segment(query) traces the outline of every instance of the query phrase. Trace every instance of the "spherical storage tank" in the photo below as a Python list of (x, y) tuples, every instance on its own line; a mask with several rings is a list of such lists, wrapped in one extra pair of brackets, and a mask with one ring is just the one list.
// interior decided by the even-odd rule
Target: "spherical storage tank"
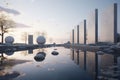
[(7, 36), (5, 39), (5, 43), (13, 44), (12, 43), (14, 42), (14, 38), (11, 36)]
[(38, 36), (36, 41), (37, 41), (38, 44), (45, 44), (46, 40), (44, 36)]

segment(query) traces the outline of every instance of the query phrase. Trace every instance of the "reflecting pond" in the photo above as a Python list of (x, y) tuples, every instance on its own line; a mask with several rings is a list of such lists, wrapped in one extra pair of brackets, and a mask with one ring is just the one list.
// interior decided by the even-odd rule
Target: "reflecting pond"
[[(102, 80), (106, 79), (109, 80), (110, 78), (113, 79), (120, 79), (119, 74), (118, 74), (120, 70), (118, 66), (120, 66), (120, 58), (119, 56), (115, 56), (108, 54), (103, 54), (101, 55), (94, 52), (81, 51), (70, 49), (68, 49), (60, 47), (56, 47), (56, 49), (54, 48), (36, 49), (32, 51), (33, 50), (25, 51), (21, 51), (15, 52), (11, 55), (7, 56), (6, 54), (5, 57), (7, 57), (0, 65), (0, 80)], [(40, 57), (36, 58), (34, 57), (36, 56), (45, 57), (41, 59), (38, 58)], [(54, 52), (58, 52), (57, 54), (53, 54), (53, 50)], [(42, 55), (40, 54), (42, 51)]]
[(108, 54), (106, 53), (102, 54), (98, 54), (95, 52), (81, 51), (75, 50), (71, 50), (71, 56), (72, 54), (71, 58), (79, 67), (85, 71), (91, 76), (92, 76), (93, 80), (120, 80), (120, 57), (117, 55)]

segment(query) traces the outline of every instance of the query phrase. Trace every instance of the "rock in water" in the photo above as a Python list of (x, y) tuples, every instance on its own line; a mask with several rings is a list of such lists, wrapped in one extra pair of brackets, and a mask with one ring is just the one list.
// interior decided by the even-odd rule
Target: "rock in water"
[(58, 55), (59, 53), (56, 51), (54, 51), (50, 54), (54, 55)]

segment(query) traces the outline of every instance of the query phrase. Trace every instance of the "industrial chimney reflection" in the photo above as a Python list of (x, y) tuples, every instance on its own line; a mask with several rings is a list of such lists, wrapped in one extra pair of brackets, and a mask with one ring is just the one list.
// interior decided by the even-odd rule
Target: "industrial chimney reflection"
[(71, 59), (74, 60), (74, 49), (71, 49)]
[(84, 51), (84, 70), (86, 70), (86, 51)]
[(79, 52), (81, 51), (78, 50), (76, 51), (77, 59), (76, 63), (79, 65)]
[(29, 49), (28, 52), (28, 54), (33, 54), (33, 49)]

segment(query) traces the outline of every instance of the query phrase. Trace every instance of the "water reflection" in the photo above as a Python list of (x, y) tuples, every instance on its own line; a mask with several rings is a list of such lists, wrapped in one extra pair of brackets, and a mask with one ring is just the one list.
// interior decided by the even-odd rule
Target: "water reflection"
[[(108, 79), (106, 80), (113, 79), (120, 79), (120, 62), (120, 58), (118, 55), (106, 54), (107, 53), (102, 54), (102, 55), (95, 52), (82, 51), (78, 50), (70, 49), (72, 50), (61, 48), (54, 50), (51, 48), (47, 48), (45, 49), (35, 49), (32, 54), (29, 54), (29, 51), (15, 52), (10, 56), (6, 56), (9, 58), (4, 59), (0, 66), (0, 80), (7, 80), (11, 79), (16, 80), (27, 80), (31, 78), (31, 80), (39, 79), (44, 80), (50, 80), (48, 79), (55, 80), (103, 80)], [(58, 55), (55, 57), (50, 53), (54, 51), (59, 52), (60, 52), (59, 55)], [(15, 58), (17, 59), (10, 59), (11, 56)], [(22, 75), (21, 73), (27, 74), (23, 76), (20, 75)], [(71, 53), (71, 59), (68, 57), (70, 57), (69, 53)], [(29, 62), (29, 64), (27, 63), (25, 62)], [(18, 59), (19, 57), (20, 59), (20, 60)], [(91, 75), (92, 77), (92, 78), (90, 77)], [(32, 73), (31, 71), (32, 69)]]
[(35, 57), (34, 56), (35, 61), (40, 62), (44, 60), (46, 56), (46, 53), (44, 52), (38, 52)]
[(14, 54), (14, 52), (11, 51), (9, 52), (4, 53), (9, 56)]
[(77, 58), (76, 63), (79, 64), (79, 50), (76, 51), (77, 55), (76, 54)]
[(29, 49), (28, 52), (28, 54), (33, 54), (33, 49)]
[(120, 69), (119, 65), (120, 67), (120, 62), (119, 62), (120, 60), (117, 59), (120, 58), (119, 56), (105, 53), (105, 54), (100, 55), (95, 52), (81, 51), (75, 50), (71, 49), (71, 56), (75, 63), (79, 65), (81, 69), (83, 69), (92, 76), (94, 80), (106, 80), (113, 79), (120, 80)]
[(71, 49), (71, 59), (74, 60), (74, 49)]
[[(53, 51), (60, 52), (59, 55), (55, 56), (55, 57), (50, 53), (54, 50), (52, 48), (49, 48), (45, 49), (39, 49), (33, 50), (33, 54), (22, 55), (27, 53), (26, 52), (28, 51), (16, 52), (13, 55), (9, 56), (6, 57), (10, 58), (17, 58), (14, 60), (9, 60), (5, 62), (5, 60), (3, 63), (0, 69), (0, 73), (3, 73), (0, 76), (0, 80), (10, 80), (8, 79), (17, 80), (40, 80), (38, 79), (45, 80), (92, 80), (92, 78), (88, 75), (81, 69), (76, 65), (75, 64), (69, 57), (70, 57), (70, 51), (69, 49), (59, 48), (58, 47), (57, 51), (55, 50)], [(44, 59), (42, 61), (38, 62), (35, 61), (34, 58), (37, 55), (41, 56), (41, 53), (44, 57)], [(79, 62), (77, 59), (77, 64), (79, 64)], [(78, 53), (77, 56), (79, 55), (79, 51), (76, 53)], [(7, 65), (11, 67), (7, 68)], [(18, 61), (16, 60), (21, 59)], [(78, 56), (77, 58), (79, 58)], [(26, 63), (27, 62), (29, 63)], [(7, 76), (9, 77), (6, 77)]]
[(57, 55), (60, 53), (58, 52), (54, 50), (54, 51), (51, 52), (51, 54), (56, 56)]
[(0, 76), (0, 80), (11, 80), (18, 77), (19, 75), (20, 77), (20, 73), (16, 71), (11, 72), (9, 73), (10, 72), (3, 74), (5, 75)]
[(13, 66), (20, 64), (22, 64), (28, 62), (32, 62), (29, 60), (23, 60), (11, 59), (7, 59), (7, 58), (4, 60), (5, 61), (0, 64), (0, 80), (11, 80), (15, 78), (16, 78), (22, 74), (18, 71), (9, 71), (11, 70)]

